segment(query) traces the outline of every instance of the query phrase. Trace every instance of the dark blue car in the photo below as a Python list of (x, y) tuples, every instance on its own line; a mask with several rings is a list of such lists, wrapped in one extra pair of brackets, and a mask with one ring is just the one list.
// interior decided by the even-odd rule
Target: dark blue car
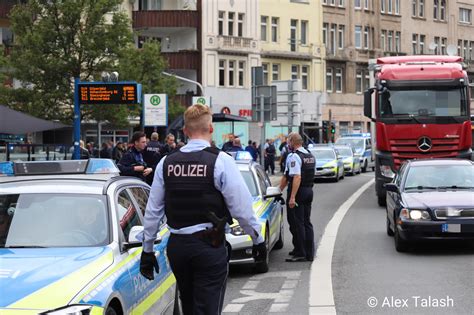
[(396, 250), (400, 252), (409, 250), (409, 241), (445, 239), (465, 239), (474, 240), (474, 162), (467, 160), (445, 159), (431, 159), (429, 160), (411, 160), (404, 163), (392, 183), (386, 184), (387, 194), (387, 205), (386, 209), (387, 217), (387, 234), (394, 237)]

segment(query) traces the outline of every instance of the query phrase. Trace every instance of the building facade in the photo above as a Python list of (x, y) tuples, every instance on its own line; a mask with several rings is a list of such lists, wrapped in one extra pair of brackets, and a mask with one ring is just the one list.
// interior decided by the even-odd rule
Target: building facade
[(322, 8), (319, 0), (260, 0), (259, 31), (261, 47), (261, 64), (263, 68), (263, 77), (264, 85), (271, 85), (272, 81), (285, 80), (300, 80), (301, 90), (300, 94), (301, 110), (301, 120), (305, 134), (312, 139), (319, 140), (319, 129), (322, 112), (322, 105), (325, 99), (323, 91), (324, 86), (325, 52), (322, 40)]

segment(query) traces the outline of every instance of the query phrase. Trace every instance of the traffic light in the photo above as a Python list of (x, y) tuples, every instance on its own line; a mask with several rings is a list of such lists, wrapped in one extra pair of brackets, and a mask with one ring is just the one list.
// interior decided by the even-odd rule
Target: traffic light
[(335, 134), (336, 130), (336, 127), (334, 123), (331, 123), (331, 131), (330, 129), (331, 133), (331, 134)]
[(322, 143), (327, 143), (329, 140), (328, 131), (329, 133), (329, 121), (322, 121)]

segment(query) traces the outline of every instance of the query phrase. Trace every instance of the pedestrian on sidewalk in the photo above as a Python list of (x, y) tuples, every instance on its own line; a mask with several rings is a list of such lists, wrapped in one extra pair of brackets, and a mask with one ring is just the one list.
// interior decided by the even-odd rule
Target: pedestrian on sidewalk
[(285, 260), (288, 262), (313, 261), (314, 257), (314, 233), (311, 221), (311, 209), (313, 198), (313, 191), (315, 167), (315, 159), (313, 155), (303, 147), (303, 138), (297, 133), (290, 133), (288, 140), (289, 148), (291, 152), (287, 157), (285, 173), (282, 177), (280, 184), (280, 190), (283, 190), (288, 184), (287, 195), (287, 218), (292, 236), (294, 249), (289, 253), (291, 257)]
[(276, 149), (274, 145), (273, 139), (268, 139), (267, 141), (267, 145), (264, 152), (265, 154), (265, 172), (271, 171), (271, 175), (274, 175), (275, 169), (275, 163)]

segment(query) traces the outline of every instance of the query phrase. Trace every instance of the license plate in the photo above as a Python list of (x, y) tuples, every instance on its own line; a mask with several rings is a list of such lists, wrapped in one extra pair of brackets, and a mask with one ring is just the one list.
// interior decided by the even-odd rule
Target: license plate
[(442, 225), (442, 232), (445, 233), (460, 233), (461, 231), (461, 224), (446, 224), (446, 223)]

